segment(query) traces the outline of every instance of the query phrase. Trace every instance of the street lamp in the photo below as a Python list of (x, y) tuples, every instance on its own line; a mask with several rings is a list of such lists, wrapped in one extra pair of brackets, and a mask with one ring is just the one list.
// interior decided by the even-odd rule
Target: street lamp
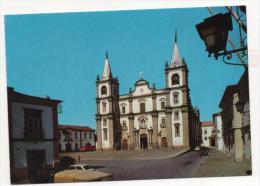
[[(231, 14), (229, 13), (224, 14), (220, 13), (208, 18), (207, 18), (201, 23), (197, 24), (196, 27), (201, 39), (204, 40), (206, 47), (206, 51), (208, 51), (210, 57), (213, 52), (215, 58), (217, 59), (218, 56), (223, 55), (226, 53), (226, 47), (228, 36), (228, 32), (233, 30), (232, 23)], [(223, 51), (222, 53), (220, 52)]]

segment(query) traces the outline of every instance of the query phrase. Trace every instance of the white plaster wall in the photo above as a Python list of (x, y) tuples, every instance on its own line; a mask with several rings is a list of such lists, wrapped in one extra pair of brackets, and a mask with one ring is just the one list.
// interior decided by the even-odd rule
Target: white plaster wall
[[(170, 88), (173, 87), (182, 86), (183, 84), (182, 76), (182, 72), (181, 69), (177, 69), (179, 70), (169, 71), (168, 78), (168, 84)], [(171, 79), (173, 74), (178, 74), (179, 76), (180, 84), (178, 85), (172, 85)]]
[(143, 84), (145, 85), (137, 85), (136, 88), (133, 93), (133, 96), (137, 96), (149, 94), (152, 92), (149, 88), (147, 84)]
[[(107, 114), (109, 111), (109, 104), (108, 100), (104, 100), (100, 101), (99, 105), (100, 103), (100, 113), (103, 114)], [(103, 112), (103, 105), (104, 101), (106, 104), (106, 112)]]
[(216, 143), (218, 150), (222, 151), (223, 149), (224, 151), (224, 144), (222, 132), (222, 120), (220, 115), (218, 115), (214, 117), (215, 123), (217, 129), (216, 133), (217, 131), (217, 140), (216, 138), (217, 144)]
[[(172, 135), (173, 145), (183, 145), (183, 125), (182, 114), (181, 110), (177, 110), (179, 111), (179, 118), (178, 120), (174, 120), (174, 112), (173, 110), (172, 117), (173, 124), (172, 127)], [(175, 124), (178, 123), (180, 124), (179, 128), (180, 136), (176, 137), (175, 134), (175, 128), (174, 124)]]
[(53, 150), (53, 143), (51, 142), (40, 142), (35, 144), (31, 142), (14, 142), (13, 144), (13, 148), (14, 164), (15, 168), (23, 168), (27, 167), (27, 163), (26, 150), (45, 150), (46, 162), (46, 164), (52, 164), (54, 160), (53, 157), (54, 157)]
[(125, 113), (123, 114), (128, 114), (129, 112), (129, 102), (126, 100), (120, 100), (119, 103), (120, 108), (120, 112), (122, 115), (122, 110), (123, 104), (125, 107)]
[(42, 127), (44, 134), (44, 138), (48, 139), (52, 139), (53, 137), (53, 126), (52, 109), (51, 107), (45, 106), (35, 105), (22, 103), (18, 103), (14, 102), (13, 104), (12, 102), (12, 120), (13, 130), (12, 134), (13, 138), (24, 138), (24, 129), (25, 125), (24, 116), (24, 108), (37, 109), (39, 109), (43, 111), (42, 114)]
[[(87, 138), (85, 140), (84, 136), (84, 132), (82, 132), (82, 143), (83, 147), (86, 143), (90, 143), (93, 147), (95, 144), (95, 139), (94, 141), (95, 136), (95, 132), (93, 131), (87, 131), (86, 133), (87, 137), (86, 135)], [(90, 133), (92, 133), (91, 138), (90, 137)]]
[(140, 101), (145, 99), (145, 111), (147, 112), (152, 111), (152, 99), (151, 97), (147, 97), (145, 98), (134, 98), (133, 101), (133, 113), (140, 113), (140, 103), (143, 101)]
[[(181, 106), (183, 103), (183, 98), (182, 91), (180, 90), (171, 90), (170, 93), (170, 105), (173, 106)], [(173, 95), (174, 93), (178, 93), (179, 95), (179, 100), (178, 104), (174, 104), (173, 101)]]
[[(210, 142), (209, 137), (211, 137), (212, 133), (212, 130), (214, 130), (214, 126), (204, 126), (206, 127), (202, 127), (202, 135), (203, 141), (202, 146), (206, 146), (209, 147), (210, 146)], [(207, 134), (204, 134), (204, 130), (207, 130)], [(207, 140), (204, 139), (204, 137), (207, 137)]]
[[(107, 126), (103, 126), (103, 120), (101, 120), (101, 126), (102, 140), (102, 147), (107, 148), (111, 147), (110, 146), (109, 136), (110, 134), (108, 126), (109, 126), (109, 121), (107, 118)], [(104, 134), (103, 129), (106, 128), (107, 130), (107, 140), (104, 140)]]

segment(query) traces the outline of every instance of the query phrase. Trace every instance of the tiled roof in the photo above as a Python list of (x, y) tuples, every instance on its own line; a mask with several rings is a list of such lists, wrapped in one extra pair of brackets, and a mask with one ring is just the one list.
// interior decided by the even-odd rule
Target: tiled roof
[(201, 122), (201, 124), (202, 127), (210, 126), (214, 126), (214, 123), (211, 121), (205, 121)]
[(65, 125), (59, 124), (59, 129), (68, 129), (73, 130), (88, 131), (92, 131), (95, 130), (87, 126), (72, 125)]

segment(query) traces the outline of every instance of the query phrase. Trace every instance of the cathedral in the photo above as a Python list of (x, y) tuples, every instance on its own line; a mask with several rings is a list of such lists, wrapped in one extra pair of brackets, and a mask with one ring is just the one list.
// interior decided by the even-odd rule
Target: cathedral
[(201, 136), (200, 117), (199, 110), (192, 106), (189, 92), (188, 75), (188, 68), (184, 58), (181, 58), (179, 52), (177, 44), (177, 37), (175, 33), (175, 38), (173, 46), (172, 58), (169, 65), (167, 61), (164, 68), (165, 86), (163, 89), (156, 89), (155, 85), (150, 86), (149, 82), (142, 78), (136, 81), (134, 90), (130, 89), (128, 94), (119, 95), (119, 79), (113, 76), (109, 63), (108, 55), (106, 53), (104, 68), (102, 77), (97, 76), (96, 83), (96, 103), (97, 107), (96, 120), (97, 142), (96, 150), (127, 150), (150, 149), (188, 147), (193, 148), (201, 143)]

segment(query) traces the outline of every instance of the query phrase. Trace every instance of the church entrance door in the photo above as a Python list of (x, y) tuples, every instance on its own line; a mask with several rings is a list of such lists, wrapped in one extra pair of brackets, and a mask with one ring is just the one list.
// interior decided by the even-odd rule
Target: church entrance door
[(147, 135), (145, 134), (141, 134), (140, 137), (140, 148), (143, 149), (147, 149), (148, 148), (148, 144)]
[(123, 139), (123, 143), (122, 148), (123, 150), (127, 150), (128, 148), (128, 144), (127, 139)]
[(161, 140), (162, 144), (162, 148), (167, 148), (167, 138), (166, 137), (162, 137)]

